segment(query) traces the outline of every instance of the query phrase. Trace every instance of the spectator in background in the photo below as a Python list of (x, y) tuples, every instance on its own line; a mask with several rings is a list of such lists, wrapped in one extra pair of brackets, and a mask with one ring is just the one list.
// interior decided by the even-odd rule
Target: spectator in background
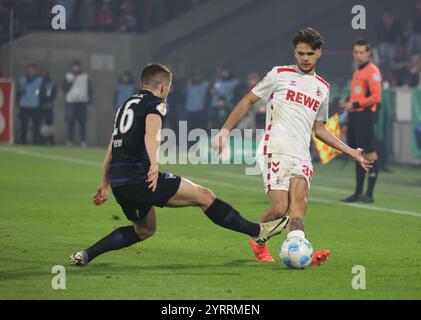
[(32, 13), (36, 16), (35, 20), (36, 18), (35, 28), (41, 30), (51, 30), (51, 21), (54, 16), (54, 15), (51, 11), (52, 7), (57, 4), (57, 0), (45, 0), (43, 1), (37, 1), (37, 7), (36, 5), (37, 12)]
[(54, 129), (53, 125), (54, 117), (54, 104), (56, 97), (57, 91), (57, 87), (55, 83), (51, 79), (50, 74), (48, 69), (42, 69), (41, 74), (43, 80), (41, 93), (40, 97), (41, 107), (41, 118), (44, 122), (41, 126), (41, 133), (44, 139), (45, 144), (54, 145), (55, 141), (54, 136)]
[(119, 24), (118, 28), (120, 32), (131, 32), (135, 30), (137, 22), (134, 7), (133, 0), (123, 0), (120, 4), (120, 15), (118, 19)]
[(415, 54), (421, 54), (421, 0), (417, 0), (413, 14), (413, 17), (411, 23), (410, 21), (412, 32), (410, 36), (409, 36), (407, 48), (407, 57), (410, 57)]
[(418, 54), (414, 54), (411, 58), (408, 64), (408, 73), (406, 81), (406, 85), (407, 85), (411, 88), (419, 87), (420, 83), (421, 67), (421, 56)]
[(218, 129), (222, 127), (225, 122), (225, 121), (228, 116), (230, 111), (223, 96), (222, 96), (218, 98), (218, 99), (215, 106), (212, 109), (211, 116), (211, 120), (208, 126), (208, 129), (216, 128)]
[(78, 122), (80, 128), (81, 146), (86, 147), (87, 136), (86, 135), (86, 127), (87, 109), (92, 99), (92, 92), (91, 85), (88, 74), (82, 71), (82, 67), (80, 61), (76, 60), (72, 64), (71, 71), (65, 74), (63, 85), (63, 89), (65, 93), (65, 117), (68, 127), (68, 136), (67, 145), (70, 146), (74, 144), (74, 134), (76, 122)]
[(32, 143), (36, 144), (40, 144), (40, 122), (41, 118), (40, 105), (40, 94), (42, 86), (42, 79), (39, 75), (37, 65), (31, 64), (26, 67), (26, 74), (19, 79), (17, 94), (19, 112), (20, 126), (20, 138), (19, 142), (22, 144), (27, 144), (27, 134), (29, 122), (30, 120), (32, 123)]
[(77, 30), (89, 30), (90, 23), (93, 19), (93, 15), (89, 16), (90, 12), (91, 14), (93, 10), (89, 10), (89, 7), (92, 7), (93, 0), (75, 0), (72, 9), (71, 16), (66, 12), (67, 24), (67, 28)]
[(103, 1), (99, 10), (95, 15), (94, 18), (93, 25), (95, 30), (100, 31), (114, 31), (115, 29), (115, 18), (110, 8), (110, 4), (108, 2), (104, 1)]
[(394, 62), (392, 68), (393, 75), (392, 84), (394, 86), (403, 86), (405, 83), (407, 79), (408, 73), (408, 62), (406, 58), (406, 53), (405, 48), (401, 47), (402, 48), (399, 48), (398, 52), (394, 58)]
[(138, 14), (139, 12), (139, 17), (137, 21), (137, 30), (140, 32), (145, 32), (149, 31), (151, 24), (152, 10), (154, 1), (152, 0), (137, 0), (135, 3), (135, 10)]
[(206, 110), (207, 111), (206, 104), (207, 106), (208, 93), (210, 85), (208, 81), (204, 80), (200, 74), (195, 74), (188, 83), (186, 89), (186, 95), (185, 110), (187, 114), (188, 128), (190, 130), (194, 128), (205, 128), (205, 121), (207, 118)]
[(212, 101), (211, 102), (213, 107), (216, 106), (219, 97), (224, 97), (228, 108), (232, 109), (234, 105), (234, 96), (236, 88), (239, 84), (239, 80), (233, 77), (230, 70), (224, 67), (220, 69), (218, 77), (214, 83), (211, 90)]
[(391, 8), (385, 8), (382, 14), (382, 19), (379, 23), (377, 27), (377, 38), (379, 43), (377, 47), (378, 52), (380, 56), (381, 61), (381, 65), (380, 67), (388, 79), (391, 70), (391, 66), (393, 65), (395, 56), (397, 55), (399, 46), (403, 45), (402, 44), (403, 31), (400, 22), (396, 16)]
[[(169, 94), (167, 98), (168, 103), (171, 110), (168, 114), (168, 120), (163, 124), (167, 127), (169, 127), (178, 133), (179, 127), (179, 121), (182, 116), (183, 108), (185, 101), (185, 81), (177, 78), (176, 76), (173, 76)], [(172, 69), (169, 65), (169, 69), (172, 70)]]
[[(259, 75), (256, 73), (250, 73), (246, 78), (246, 82), (242, 84), (238, 85), (235, 91), (235, 100), (238, 101), (255, 87), (259, 83), (260, 79)], [(241, 129), (245, 129), (249, 128), (255, 130), (256, 128), (256, 113), (260, 109), (256, 106), (261, 105), (260, 101), (253, 105), (252, 105), (248, 112), (244, 117), (236, 126)]]
[(114, 104), (113, 106), (116, 111), (130, 96), (131, 96), (137, 92), (137, 87), (133, 79), (131, 72), (127, 71), (125, 71), (119, 78), (114, 98)]
[(37, 15), (33, 13), (37, 13), (37, 4), (32, 0), (21, 0), (12, 2), (12, 7), (14, 10), (14, 17), (18, 23), (16, 24), (17, 30), (14, 31), (18, 34), (20, 34), (28, 32), (34, 29), (34, 25), (38, 22), (36, 21)]

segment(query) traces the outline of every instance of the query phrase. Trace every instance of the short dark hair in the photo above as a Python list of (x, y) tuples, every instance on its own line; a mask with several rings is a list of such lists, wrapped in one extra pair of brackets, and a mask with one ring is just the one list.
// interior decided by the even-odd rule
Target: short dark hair
[(358, 46), (365, 46), (366, 50), (366, 51), (370, 51), (371, 50), (371, 46), (369, 42), (361, 38), (358, 39), (354, 42), (353, 47)]
[(165, 82), (170, 82), (171, 80), (172, 74), (168, 67), (162, 64), (148, 64), (142, 71), (141, 76), (141, 80), (142, 86), (149, 86), (155, 89), (156, 88), (160, 85)]
[(316, 30), (310, 27), (306, 27), (306, 28), (299, 30), (293, 39), (293, 42), (294, 48), (300, 43), (304, 43), (310, 45), (310, 46), (313, 50), (317, 50), (321, 48), (324, 43), (324, 39), (322, 35)]

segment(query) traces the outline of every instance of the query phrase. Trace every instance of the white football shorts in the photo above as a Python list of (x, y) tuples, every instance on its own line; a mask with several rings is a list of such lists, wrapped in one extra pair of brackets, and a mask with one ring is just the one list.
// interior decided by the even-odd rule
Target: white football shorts
[(268, 154), (264, 156), (263, 179), (265, 192), (267, 193), (272, 190), (278, 190), (289, 191), (290, 178), (300, 177), (303, 178), (307, 181), (308, 187), (310, 190), (310, 185), (313, 175), (313, 167), (311, 161), (304, 160), (294, 157), (282, 154)]

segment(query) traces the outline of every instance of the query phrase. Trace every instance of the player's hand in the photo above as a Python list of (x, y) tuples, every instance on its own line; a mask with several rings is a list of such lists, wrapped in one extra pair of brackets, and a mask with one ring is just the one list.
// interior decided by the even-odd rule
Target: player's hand
[(149, 187), (152, 191), (153, 192), (156, 190), (158, 177), (158, 172), (159, 174), (158, 168), (158, 164), (151, 164), (147, 175), (148, 189)]
[(225, 129), (222, 129), (215, 137), (212, 142), (212, 148), (218, 153), (216, 154), (221, 154), (223, 151), (225, 149), (229, 134), (229, 130)]
[(98, 188), (96, 193), (92, 200), (93, 204), (97, 206), (99, 206), (106, 202), (108, 198), (108, 186), (105, 186), (101, 184)]
[(358, 148), (353, 150), (353, 154), (351, 155), (354, 160), (366, 171), (367, 171), (371, 168), (374, 161), (368, 160), (364, 158), (363, 153), (364, 150), (360, 148)]

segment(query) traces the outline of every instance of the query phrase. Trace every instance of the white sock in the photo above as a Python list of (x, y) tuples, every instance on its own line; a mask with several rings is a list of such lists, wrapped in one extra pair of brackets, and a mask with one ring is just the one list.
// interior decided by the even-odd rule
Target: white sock
[(297, 237), (303, 239), (305, 239), (305, 236), (304, 231), (300, 230), (293, 230), (295, 231), (290, 231), (287, 236), (288, 240), (289, 239), (293, 237)]

